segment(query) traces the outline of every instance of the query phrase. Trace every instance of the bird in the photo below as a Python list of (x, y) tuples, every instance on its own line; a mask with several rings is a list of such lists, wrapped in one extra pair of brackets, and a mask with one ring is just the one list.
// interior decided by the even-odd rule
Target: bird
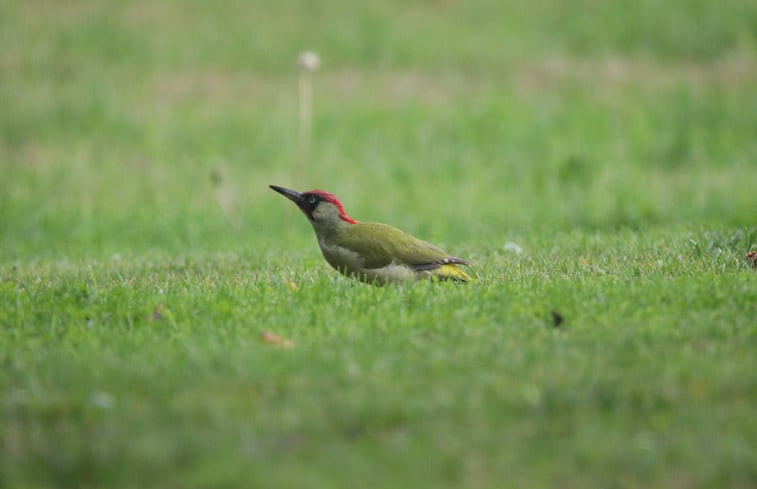
[(275, 185), (268, 185), (271, 189), (293, 201), (305, 215), (314, 229), (319, 246), (326, 261), (341, 274), (364, 282), (378, 285), (416, 281), (424, 279), (448, 280), (463, 283), (469, 282), (473, 279), (460, 267), (469, 265), (468, 261), (449, 254), (437, 247), (387, 224), (357, 221), (347, 214), (341, 202), (334, 194), (319, 189), (303, 192), (299, 192)]

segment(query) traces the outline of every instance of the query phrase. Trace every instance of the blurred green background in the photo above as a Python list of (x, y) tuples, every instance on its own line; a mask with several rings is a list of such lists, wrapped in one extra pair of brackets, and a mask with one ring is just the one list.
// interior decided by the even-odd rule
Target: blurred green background
[[(106, 256), (114, 252), (139, 254), (154, 248), (171, 250), (263, 247), (301, 238), (302, 228), (282, 219), (282, 204), (266, 187), (269, 182), (301, 189), (324, 188), (338, 194), (357, 218), (390, 222), (430, 238), (498, 246), (504, 234), (531, 230), (608, 229), (679, 224), (754, 225), (755, 200), (751, 187), (757, 175), (757, 99), (755, 85), (755, 1), (667, 1), (634, 1), (623, 5), (592, 1), (550, 2), (291, 2), (4, 2), (0, 8), (0, 101), (0, 233), (4, 260), (37, 256)], [(324, 64), (314, 77), (314, 132), (308, 161), (297, 163), (297, 55), (307, 48), (319, 53)]]

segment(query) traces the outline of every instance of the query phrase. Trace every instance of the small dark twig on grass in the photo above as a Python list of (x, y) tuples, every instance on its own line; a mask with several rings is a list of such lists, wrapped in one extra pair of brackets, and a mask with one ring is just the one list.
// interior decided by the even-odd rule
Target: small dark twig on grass
[(550, 314), (552, 319), (553, 325), (556, 328), (560, 328), (562, 325), (564, 321), (564, 317), (558, 312), (553, 310)]

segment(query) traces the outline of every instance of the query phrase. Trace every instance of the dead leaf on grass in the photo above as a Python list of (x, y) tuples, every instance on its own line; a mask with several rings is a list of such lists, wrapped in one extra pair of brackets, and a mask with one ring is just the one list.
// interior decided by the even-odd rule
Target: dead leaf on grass
[(280, 336), (272, 332), (268, 331), (262, 331), (260, 334), (260, 339), (264, 342), (270, 345), (286, 349), (291, 349), (295, 346), (294, 342), (286, 338)]
[(746, 261), (747, 260), (748, 264), (757, 269), (757, 250), (756, 250), (748, 252), (745, 256)]

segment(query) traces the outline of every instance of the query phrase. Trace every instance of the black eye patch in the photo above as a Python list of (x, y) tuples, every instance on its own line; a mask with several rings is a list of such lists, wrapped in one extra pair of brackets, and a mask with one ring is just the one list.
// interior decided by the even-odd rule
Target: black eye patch
[(321, 196), (314, 194), (303, 194), (303, 203), (306, 208), (311, 212), (313, 211), (318, 204), (322, 200)]

